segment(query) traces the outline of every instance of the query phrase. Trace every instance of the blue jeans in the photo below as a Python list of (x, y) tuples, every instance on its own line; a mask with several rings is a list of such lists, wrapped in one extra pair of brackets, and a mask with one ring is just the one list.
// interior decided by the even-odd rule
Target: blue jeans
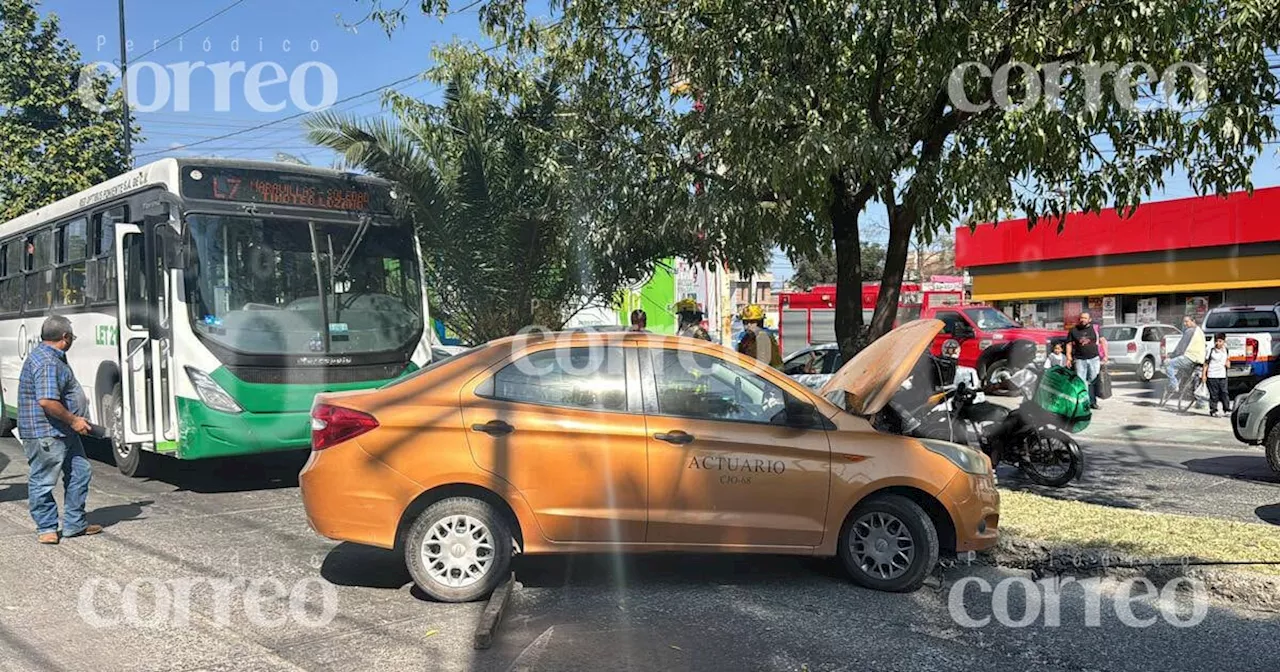
[(91, 467), (78, 434), (67, 437), (46, 437), (22, 440), (29, 466), (28, 488), (29, 492), (29, 509), (39, 534), (58, 531), (59, 525), (59, 514), (54, 492), (59, 473), (62, 474), (65, 491), (65, 509), (62, 519), (63, 536), (78, 534), (86, 528), (85, 509), (91, 474)]
[(1073, 361), (1076, 375), (1082, 379), (1088, 386), (1091, 404), (1096, 404), (1096, 390), (1094, 384), (1095, 379), (1099, 376), (1101, 368), (1101, 361), (1099, 357), (1085, 359), (1076, 357)]
[(1169, 394), (1176, 395), (1178, 391), (1178, 384), (1177, 379), (1182, 375), (1191, 372), (1195, 366), (1194, 362), (1184, 355), (1180, 355), (1171, 359), (1167, 364), (1166, 370), (1167, 376), (1167, 385)]

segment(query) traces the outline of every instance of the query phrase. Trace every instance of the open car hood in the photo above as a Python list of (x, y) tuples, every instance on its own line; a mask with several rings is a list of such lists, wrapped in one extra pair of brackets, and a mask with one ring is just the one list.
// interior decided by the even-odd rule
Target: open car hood
[(872, 343), (839, 369), (821, 389), (820, 394), (825, 397), (836, 390), (846, 392), (846, 410), (856, 415), (867, 416), (877, 413), (884, 407), (911, 374), (923, 354), (929, 350), (936, 336), (945, 325), (941, 320), (925, 319), (910, 322), (899, 327)]

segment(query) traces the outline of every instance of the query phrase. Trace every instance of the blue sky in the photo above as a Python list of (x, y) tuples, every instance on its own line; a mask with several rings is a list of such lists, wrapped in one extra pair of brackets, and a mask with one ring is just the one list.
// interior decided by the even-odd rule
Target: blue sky
[[(348, 23), (362, 18), (365, 0), (244, 0), (173, 42), (151, 53), (154, 45), (174, 37), (232, 5), (236, 0), (126, 0), (128, 38), (135, 44), (130, 56), (131, 63), (153, 62), (160, 68), (200, 61), (209, 64), (244, 61), (248, 69), (268, 62), (279, 65), (283, 75), (296, 77), (298, 67), (313, 60), (326, 64), (334, 73), (336, 97), (339, 101), (418, 74), (431, 65), (431, 47), (455, 40), (480, 39), (475, 9), (457, 11), (473, 4), (467, 0), (454, 0), (456, 13), (443, 21), (415, 14), (391, 39), (375, 24), (365, 24), (353, 32), (342, 25), (340, 14)], [(330, 165), (333, 155), (306, 143), (300, 118), (253, 130), (248, 129), (300, 113), (291, 100), (288, 83), (265, 88), (262, 99), (272, 104), (286, 103), (279, 112), (258, 112), (251, 108), (243, 88), (244, 74), (233, 77), (227, 111), (217, 110), (213, 75), (206, 69), (196, 69), (191, 76), (189, 112), (178, 111), (172, 87), (166, 104), (155, 111), (136, 113), (146, 141), (134, 147), (139, 164), (168, 155), (214, 155), (238, 158), (273, 159), (278, 151), (300, 157), (316, 165)], [(59, 14), (64, 36), (77, 45), (86, 61), (118, 62), (119, 48), (116, 0), (43, 0), (39, 11)], [(1255, 168), (1255, 187), (1280, 185), (1280, 161), (1273, 145)], [(375, 93), (336, 105), (343, 113), (380, 114), (380, 96)], [(437, 85), (413, 78), (395, 89), (430, 100), (440, 97)], [(1173, 175), (1155, 199), (1194, 195), (1183, 175)], [(324, 93), (319, 71), (313, 68), (302, 77), (304, 94), (313, 105)], [(143, 104), (156, 100), (154, 70), (142, 69), (137, 95)], [(790, 264), (775, 253), (775, 274), (790, 276)], [(883, 222), (883, 212), (874, 212), (868, 219)], [(880, 233), (868, 232), (871, 239), (884, 238)], [(228, 138), (210, 141), (212, 137), (230, 134)], [(188, 150), (179, 146), (203, 143)]]

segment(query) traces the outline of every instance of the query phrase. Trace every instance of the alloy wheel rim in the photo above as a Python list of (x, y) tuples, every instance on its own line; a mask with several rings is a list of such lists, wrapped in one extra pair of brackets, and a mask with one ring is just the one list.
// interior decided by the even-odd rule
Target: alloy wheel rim
[(851, 530), (850, 551), (860, 569), (868, 575), (885, 580), (898, 578), (910, 569), (916, 557), (916, 547), (913, 536), (907, 526), (896, 516), (883, 512), (872, 512), (862, 516), (855, 521)]
[(1154, 376), (1154, 364), (1149, 360), (1144, 360), (1142, 367), (1142, 372), (1144, 379), (1151, 380)]
[(432, 525), (421, 545), (421, 558), (428, 574), (436, 581), (446, 586), (459, 588), (470, 586), (482, 580), (492, 567), (495, 555), (495, 545), (489, 528), (476, 518), (466, 515), (451, 515), (443, 518)]

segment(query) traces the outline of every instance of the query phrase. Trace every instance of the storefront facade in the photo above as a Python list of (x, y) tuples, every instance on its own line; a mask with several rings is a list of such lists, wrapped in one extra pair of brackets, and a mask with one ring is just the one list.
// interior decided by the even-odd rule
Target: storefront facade
[(1201, 316), (1211, 308), (1223, 305), (1272, 304), (1280, 300), (1280, 186), (1227, 195), (1143, 203), (1127, 218), (1111, 208), (1099, 214), (1068, 214), (1060, 232), (1055, 222), (1041, 222), (1029, 230), (1025, 218), (956, 231), (956, 264), (971, 274), (973, 300), (991, 303), (1030, 326), (1059, 327), (1074, 321), (1081, 311), (1087, 309), (1102, 323), (1157, 322), (1177, 324), (1185, 314)]

